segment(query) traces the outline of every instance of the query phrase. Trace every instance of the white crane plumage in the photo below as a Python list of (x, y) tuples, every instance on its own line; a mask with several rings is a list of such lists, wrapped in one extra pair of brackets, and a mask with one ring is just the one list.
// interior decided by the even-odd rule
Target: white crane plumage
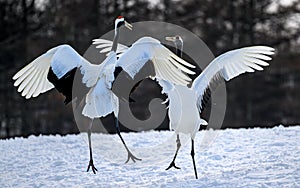
[[(181, 146), (179, 135), (181, 133), (190, 134), (192, 146), (191, 147), (191, 155), (196, 179), (198, 178), (195, 160), (194, 157), (195, 154), (194, 149), (194, 139), (201, 125), (207, 125), (208, 123), (203, 119), (200, 116), (203, 106), (205, 92), (213, 85), (217, 86), (221, 78), (227, 81), (237, 76), (246, 72), (253, 72), (256, 70), (263, 70), (262, 66), (266, 66), (270, 65), (264, 61), (272, 60), (269, 56), (274, 54), (274, 49), (266, 46), (251, 46), (229, 51), (215, 58), (193, 82), (191, 88), (188, 88), (186, 84), (179, 85), (175, 83), (170, 82), (164, 78), (159, 76), (155, 77), (158, 83), (162, 88), (162, 93), (167, 94), (169, 103), (168, 110), (169, 108), (168, 114), (170, 121), (169, 126), (171, 130), (174, 130), (177, 135), (177, 148), (173, 159), (166, 171), (172, 167), (179, 169), (175, 164), (175, 160), (178, 152)], [(171, 41), (175, 43), (177, 56), (182, 57), (183, 45), (183, 40), (179, 35), (172, 37), (166, 37), (166, 40)], [(99, 45), (95, 47), (101, 49), (99, 53), (104, 53), (110, 50), (112, 42), (104, 39), (96, 39), (95, 43)], [(119, 43), (117, 53), (120, 58), (128, 51), (128, 47)], [(135, 61), (135, 59), (132, 55), (130, 61)], [(178, 71), (178, 70), (171, 68), (170, 71)], [(143, 41), (147, 42), (147, 38)], [(130, 69), (127, 69), (130, 74)]]
[[(174, 84), (187, 86), (190, 82), (191, 78), (186, 75), (189, 74), (196, 74), (192, 71), (186, 67), (195, 68), (195, 66), (185, 61), (172, 52), (167, 48), (160, 43), (160, 41), (151, 37), (142, 37), (132, 44), (131, 48), (121, 44), (118, 44), (117, 53), (119, 58), (117, 62), (116, 66), (121, 67), (126, 72), (133, 78), (147, 62), (151, 62), (154, 67), (155, 73), (154, 77), (159, 79), (166, 80)], [(96, 48), (101, 48), (100, 53), (104, 53), (108, 52), (112, 45), (111, 41), (103, 39), (95, 39), (93, 44), (97, 44)]]
[[(162, 45), (158, 40), (148, 37), (143, 37), (136, 42), (120, 56), (118, 51), (119, 27), (124, 24), (130, 29), (132, 26), (126, 22), (122, 15), (115, 20), (115, 34), (113, 42), (110, 43), (110, 49), (104, 52), (109, 52), (106, 59), (99, 65), (94, 65), (90, 63), (76, 52), (73, 48), (68, 45), (62, 45), (51, 49), (15, 74), (13, 79), (16, 80), (14, 85), (18, 87), (18, 91), (27, 98), (34, 97), (55, 87), (59, 91), (66, 96), (65, 103), (72, 101), (72, 89), (74, 76), (77, 69), (81, 71), (82, 77), (81, 84), (88, 88), (85, 94), (77, 98), (85, 98), (85, 103), (82, 114), (92, 119), (88, 128), (88, 135), (90, 154), (90, 160), (87, 171), (91, 168), (95, 174), (96, 170), (93, 163), (91, 141), (91, 130), (93, 119), (106, 116), (108, 114), (113, 112), (116, 118), (116, 124), (117, 132), (128, 153), (127, 163), (131, 158), (135, 163), (135, 160), (140, 160), (133, 155), (127, 147), (120, 133), (118, 119), (119, 102), (117, 97), (111, 90), (115, 77), (115, 67), (122, 67), (132, 78), (143, 67), (145, 63), (149, 61), (153, 63), (155, 70), (155, 77), (164, 79), (174, 84), (187, 85), (191, 79), (185, 74), (195, 74), (186, 67), (195, 67), (178, 57)], [(95, 39), (93, 44), (98, 44), (99, 39)], [(108, 46), (105, 43), (103, 47)]]
[[(218, 84), (218, 79), (224, 79), (228, 81), (237, 76), (246, 72), (253, 72), (256, 70), (263, 70), (262, 66), (266, 66), (270, 65), (264, 61), (272, 59), (268, 55), (274, 55), (274, 49), (266, 46), (253, 46), (238, 49), (227, 52), (215, 58), (193, 82), (192, 87), (190, 88), (183, 86), (175, 85), (169, 82), (158, 80), (158, 82), (162, 87), (164, 92), (168, 95), (169, 105), (169, 111), (168, 113), (170, 121), (170, 129), (175, 131), (177, 135), (177, 149), (173, 159), (166, 171), (172, 167), (179, 168), (175, 165), (175, 161), (178, 151), (181, 146), (179, 137), (179, 133), (183, 133), (190, 134), (192, 146), (191, 149), (191, 153), (196, 180), (198, 178), (194, 156), (195, 155), (194, 148), (194, 139), (201, 125), (207, 125), (206, 121), (199, 117), (203, 107), (202, 103), (204, 102), (204, 95), (206, 91), (213, 83)], [(166, 37), (167, 40), (174, 42), (177, 50), (182, 49), (183, 43), (180, 36), (173, 37)]]
[[(131, 159), (134, 161), (139, 159), (132, 155), (132, 154), (127, 147), (120, 133), (118, 121), (118, 111), (119, 106), (118, 99), (111, 90), (111, 88), (114, 78), (115, 65), (117, 60), (116, 51), (116, 46), (119, 36), (119, 27), (123, 25), (131, 30), (132, 26), (125, 21), (124, 17), (120, 16), (115, 20), (115, 36), (111, 51), (106, 59), (101, 64), (97, 65), (92, 64), (78, 53), (69, 45), (62, 45), (52, 48), (19, 71), (12, 77), (15, 81), (14, 86), (18, 87), (18, 92), (22, 92), (22, 95), (27, 99), (34, 97), (55, 87), (60, 92), (66, 96), (65, 103), (71, 102), (72, 98), (77, 97), (79, 101), (85, 97), (86, 104), (83, 109), (82, 114), (90, 118), (90, 122), (88, 128), (88, 135), (90, 154), (90, 159), (87, 171), (91, 168), (95, 174), (97, 170), (93, 163), (91, 140), (91, 130), (93, 119), (103, 117), (110, 113), (114, 112), (116, 119), (116, 124), (117, 132), (123, 144), (128, 152), (128, 157), (127, 162)], [(82, 79), (78, 85), (76, 82), (76, 86), (81, 84), (88, 88), (82, 91), (80, 96), (72, 96), (73, 84), (75, 73), (78, 68), (82, 75)]]
[[(256, 70), (263, 70), (262, 66), (266, 66), (270, 65), (264, 61), (272, 60), (269, 56), (274, 54), (274, 49), (266, 46), (254, 46), (237, 49), (227, 52), (215, 58), (193, 82), (191, 88), (189, 88), (185, 85), (178, 85), (170, 82), (160, 77), (156, 77), (157, 82), (162, 88), (162, 93), (167, 94), (169, 103), (168, 110), (169, 108), (168, 114), (170, 121), (169, 126), (171, 130), (174, 130), (177, 136), (177, 148), (173, 159), (166, 171), (172, 167), (179, 169), (175, 164), (175, 160), (178, 152), (181, 146), (179, 135), (181, 133), (190, 134), (192, 146), (191, 147), (191, 153), (194, 169), (195, 177), (198, 178), (195, 160), (194, 157), (195, 153), (194, 148), (194, 139), (201, 125), (207, 125), (208, 123), (203, 119), (200, 116), (203, 106), (205, 93), (207, 89), (214, 89), (209, 86), (213, 85), (217, 86), (221, 78), (227, 81), (237, 76), (246, 72), (253, 72)], [(174, 42), (176, 47), (176, 54), (182, 58), (183, 42), (182, 37), (178, 36), (172, 37), (166, 37), (166, 40)], [(111, 41), (100, 39), (97, 48), (102, 48), (101, 53), (107, 51), (110, 47)], [(127, 52), (128, 47), (119, 43), (120, 49), (117, 53), (122, 59), (122, 54)]]

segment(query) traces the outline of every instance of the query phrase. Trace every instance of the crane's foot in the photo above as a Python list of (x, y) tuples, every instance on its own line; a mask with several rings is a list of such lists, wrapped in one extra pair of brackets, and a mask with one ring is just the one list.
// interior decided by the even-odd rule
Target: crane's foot
[(135, 157), (129, 150), (128, 152), (128, 158), (125, 163), (128, 163), (130, 159), (131, 159), (135, 164), (136, 160), (141, 161), (142, 159)]
[(98, 171), (96, 167), (94, 166), (93, 161), (94, 160), (90, 160), (89, 163), (87, 170), (87, 172), (88, 172), (90, 168), (91, 168), (94, 174), (96, 174), (96, 171)]
[(174, 161), (172, 161), (169, 166), (169, 167), (164, 170), (168, 170), (173, 167), (176, 169), (181, 169), (181, 168), (176, 166)]

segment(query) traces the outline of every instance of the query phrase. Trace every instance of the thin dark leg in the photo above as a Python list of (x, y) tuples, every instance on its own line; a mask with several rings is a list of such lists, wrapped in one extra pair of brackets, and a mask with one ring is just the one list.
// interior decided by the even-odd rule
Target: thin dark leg
[(89, 143), (90, 159), (89, 164), (87, 169), (87, 173), (88, 172), (90, 168), (90, 166), (92, 170), (95, 175), (97, 170), (98, 171), (94, 165), (93, 162), (92, 152), (91, 137), (91, 130), (93, 121), (92, 119), (89, 127), (88, 130), (88, 139)]
[(124, 146), (128, 153), (128, 158), (125, 163), (128, 163), (130, 159), (134, 162), (136, 162), (136, 160), (142, 161), (141, 160), (143, 159), (140, 159), (134, 156), (128, 148), (124, 140), (121, 135), (120, 131), (118, 118), (115, 118), (115, 122), (117, 131), (117, 133), (119, 136)]
[(194, 156), (195, 155), (194, 148), (194, 141), (195, 140), (191, 139), (192, 145), (191, 151), (191, 155), (192, 157), (194, 170), (196, 179), (198, 179), (196, 166)]
[(179, 135), (178, 133), (177, 136), (177, 140), (176, 138), (177, 147), (174, 157), (168, 168), (165, 169), (168, 170), (172, 167), (176, 168), (177, 169), (181, 169), (175, 165), (175, 160), (177, 156), (179, 150), (181, 146)]

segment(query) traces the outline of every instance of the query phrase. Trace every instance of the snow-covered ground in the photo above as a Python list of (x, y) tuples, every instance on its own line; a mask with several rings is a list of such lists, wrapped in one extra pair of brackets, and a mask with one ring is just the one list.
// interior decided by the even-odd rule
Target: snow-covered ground
[(124, 138), (135, 155), (144, 160), (133, 163), (123, 164), (127, 158), (126, 153), (116, 135), (93, 134), (94, 162), (99, 172), (95, 175), (91, 172), (86, 172), (89, 158), (86, 134), (62, 136), (32, 136), (27, 139), (19, 138), (7, 140), (0, 140), (0, 187), (300, 187), (300, 126), (285, 128), (281, 126), (270, 129), (249, 129), (210, 131), (219, 135), (214, 142), (205, 150), (199, 152), (202, 139), (209, 131), (199, 132), (196, 137), (196, 162), (198, 169), (199, 180), (195, 180), (190, 153), (190, 142), (186, 137), (182, 137), (183, 146), (178, 155), (176, 163), (180, 170), (173, 169), (165, 170), (172, 159), (175, 148), (175, 136), (173, 132), (165, 131), (153, 131), (141, 133), (123, 133)]

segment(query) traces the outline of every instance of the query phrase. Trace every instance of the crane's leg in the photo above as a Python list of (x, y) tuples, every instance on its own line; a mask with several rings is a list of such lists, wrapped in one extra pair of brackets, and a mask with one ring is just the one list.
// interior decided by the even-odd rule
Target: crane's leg
[(115, 123), (117, 131), (117, 133), (119, 136), (124, 146), (127, 151), (128, 155), (128, 157), (125, 163), (128, 163), (130, 159), (134, 162), (136, 162), (136, 160), (142, 161), (141, 160), (143, 159), (140, 159), (134, 156), (128, 148), (124, 140), (121, 135), (120, 131), (118, 118), (115, 118)]
[(168, 170), (172, 167), (176, 168), (177, 169), (181, 169), (175, 165), (175, 160), (177, 156), (179, 150), (181, 146), (179, 135), (178, 133), (177, 136), (177, 140), (176, 138), (177, 147), (174, 157), (168, 168), (165, 169)]
[(192, 146), (191, 151), (191, 155), (192, 157), (194, 170), (196, 179), (198, 179), (196, 166), (194, 156), (195, 155), (194, 148), (194, 141), (195, 140), (191, 139)]
[(98, 171), (96, 167), (94, 166), (93, 161), (92, 152), (91, 137), (91, 131), (93, 120), (91, 120), (88, 130), (88, 139), (89, 143), (90, 159), (89, 164), (87, 170), (88, 173), (90, 167), (95, 175), (97, 170)]

